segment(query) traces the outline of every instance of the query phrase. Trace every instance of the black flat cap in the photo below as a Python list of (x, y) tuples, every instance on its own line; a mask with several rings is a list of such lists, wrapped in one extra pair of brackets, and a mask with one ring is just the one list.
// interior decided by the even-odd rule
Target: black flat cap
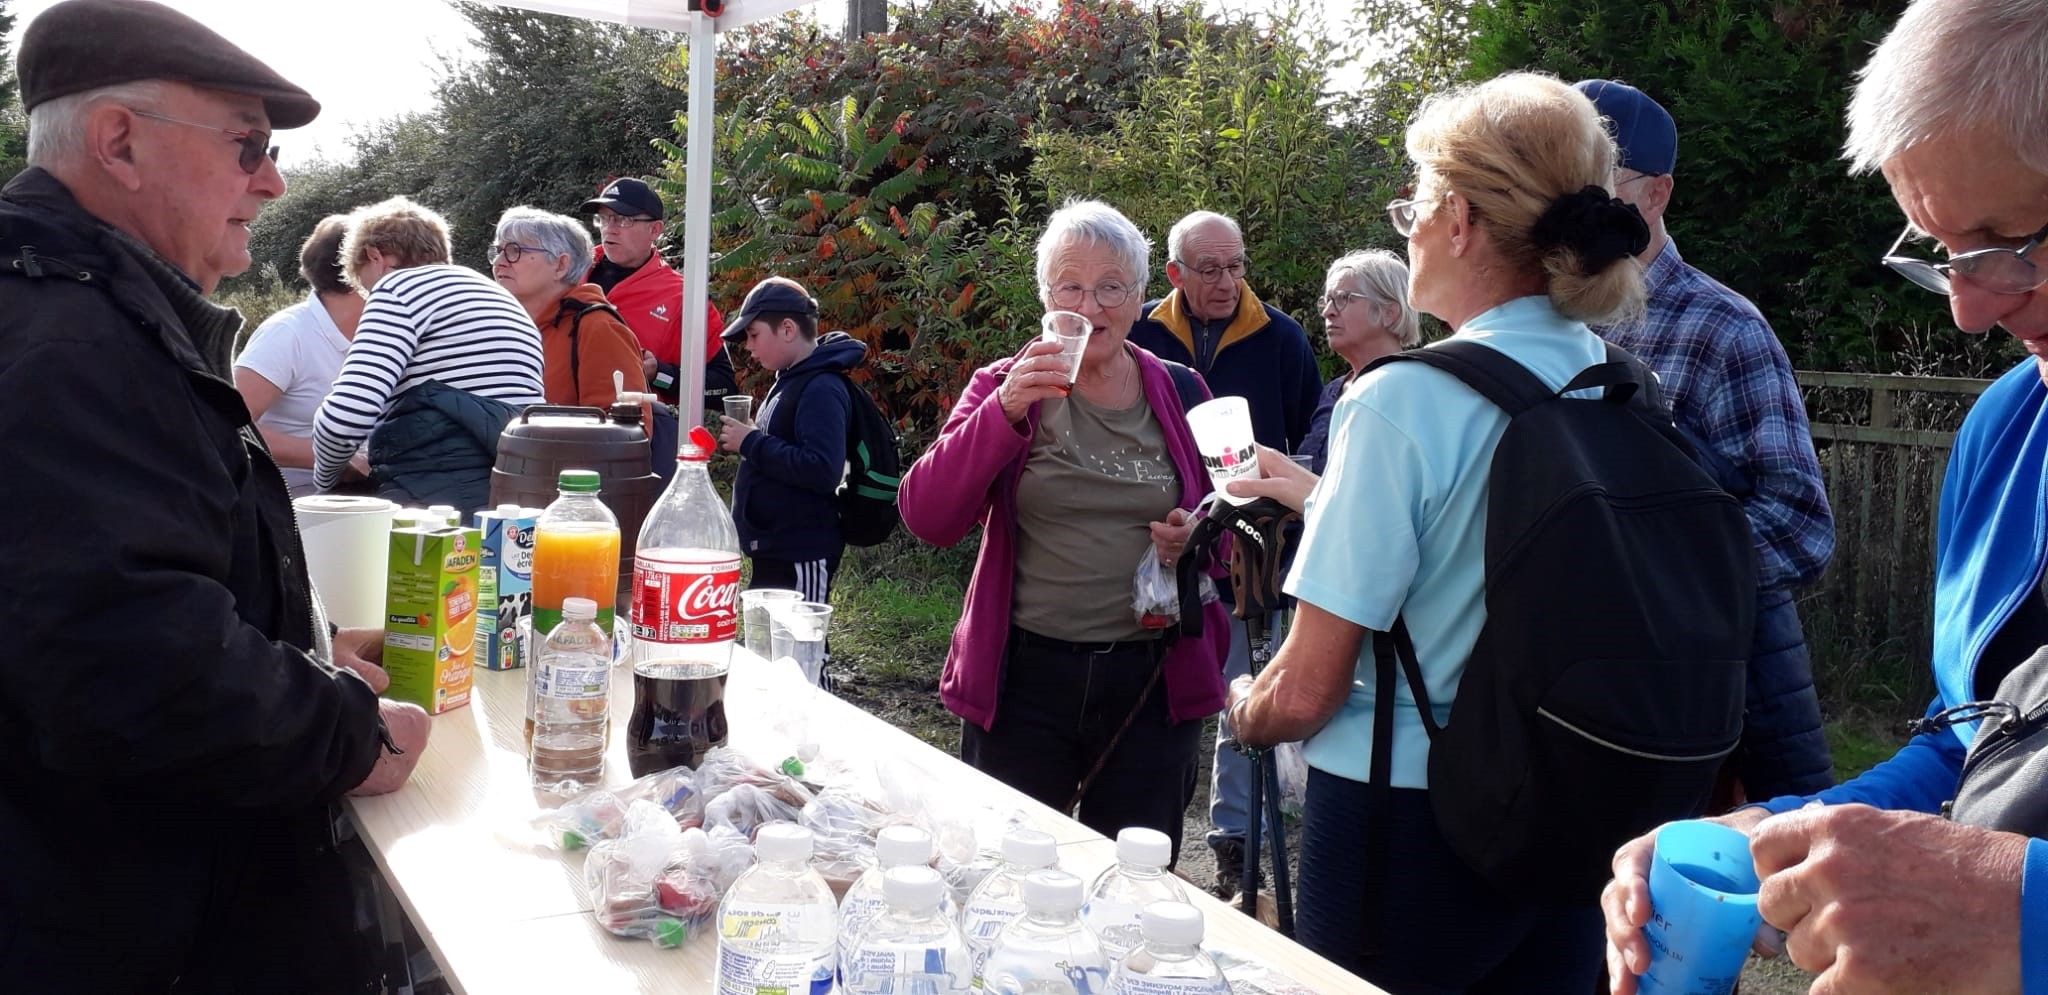
[(306, 91), (286, 80), (268, 66), (187, 15), (148, 0), (66, 0), (51, 7), (29, 24), (22, 36), (17, 69), (24, 108), (30, 110), (51, 99), (129, 82), (160, 79), (263, 98), (272, 131), (310, 124), (321, 107)]

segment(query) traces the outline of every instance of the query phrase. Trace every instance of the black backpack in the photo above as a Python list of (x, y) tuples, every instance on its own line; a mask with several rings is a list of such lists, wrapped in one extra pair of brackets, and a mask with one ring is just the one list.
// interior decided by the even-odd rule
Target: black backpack
[[(1565, 906), (1595, 902), (1617, 846), (1664, 822), (1699, 814), (1742, 731), (1745, 681), (1755, 610), (1755, 569), (1750, 528), (1739, 503), (1700, 468), (1658, 397), (1654, 375), (1629, 353), (1609, 345), (1607, 362), (1590, 367), (1555, 392), (1513, 360), (1485, 345), (1454, 340), (1380, 360), (1421, 362), (1455, 376), (1511, 417), (1491, 459), (1485, 541), (1485, 622), (1463, 672), (1447, 723), (1436, 723), (1404, 619), (1374, 636), (1377, 690), (1372, 769), (1374, 802), (1386, 811), (1397, 669), (1405, 675), (1430, 737), (1429, 796), (1440, 831), (1459, 857), (1496, 887)], [(1368, 862), (1385, 868), (1386, 840), (1367, 825)], [(1599, 397), (1571, 399), (1566, 393), (1603, 387)]]
[(868, 547), (887, 541), (901, 521), (897, 503), (902, 471), (898, 438), (892, 426), (886, 421), (870, 396), (843, 371), (814, 370), (780, 388), (783, 395), (792, 399), (800, 398), (811, 377), (829, 375), (840, 382), (849, 396), (850, 404), (845, 453), (848, 472), (837, 494), (839, 523), (842, 540), (849, 546)]

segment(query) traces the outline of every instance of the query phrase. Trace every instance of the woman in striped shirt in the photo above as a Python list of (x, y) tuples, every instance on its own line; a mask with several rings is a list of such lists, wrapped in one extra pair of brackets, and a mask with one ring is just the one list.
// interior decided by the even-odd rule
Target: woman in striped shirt
[(315, 417), (316, 480), (323, 489), (336, 481), (359, 445), (368, 440), (372, 478), (380, 495), (408, 505), (448, 503), (466, 511), (485, 507), (498, 433), (520, 407), (543, 402), (541, 342), (536, 326), (513, 296), (489, 277), (452, 263), (448, 225), (439, 215), (402, 197), (357, 210), (340, 250), (345, 276), (367, 299), (353, 342), (332, 389)]

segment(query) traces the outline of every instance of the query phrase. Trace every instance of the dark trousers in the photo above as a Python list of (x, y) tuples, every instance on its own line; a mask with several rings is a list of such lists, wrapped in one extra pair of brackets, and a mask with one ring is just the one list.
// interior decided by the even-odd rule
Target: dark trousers
[(755, 557), (751, 559), (752, 570), (749, 588), (789, 589), (799, 591), (804, 600), (819, 603), (828, 603), (832, 584), (841, 560), (841, 553), (835, 553), (828, 558), (799, 561)]
[[(1163, 677), (1139, 700), (1157, 666), (1158, 646), (1124, 644), (1109, 652), (1080, 652), (1041, 644), (1013, 629), (1002, 677), (997, 716), (990, 730), (965, 721), (960, 754), (963, 761), (1055, 809), (1067, 812), (1077, 787), (1101, 759), (1103, 765), (1081, 799), (1075, 818), (1095, 831), (1112, 838), (1123, 828), (1141, 825), (1167, 834), (1177, 861), (1185, 816), (1194, 794), (1201, 720), (1171, 722)], [(1109, 742), (1135, 708), (1136, 714), (1112, 752)]]
[[(1304, 946), (1396, 995), (1451, 995), (1455, 993), (1586, 993), (1594, 991), (1603, 951), (1602, 921), (1597, 906), (1547, 907), (1492, 888), (1451, 851), (1439, 831), (1425, 790), (1392, 789), (1390, 812), (1372, 813), (1366, 784), (1311, 768), (1303, 817), (1298, 870), (1297, 938)], [(1387, 820), (1390, 840), (1385, 883), (1367, 881), (1363, 828), (1373, 816)], [(1378, 953), (1366, 953), (1368, 915), (1379, 920), (1382, 942)]]
[(1759, 593), (1752, 652), (1747, 672), (1744, 730), (1740, 744), (1729, 760), (1748, 800), (1762, 802), (1784, 795), (1816, 793), (1834, 785), (1831, 753), (1823, 732), (1822, 717), (1803, 633), (1791, 592), (1772, 591)]

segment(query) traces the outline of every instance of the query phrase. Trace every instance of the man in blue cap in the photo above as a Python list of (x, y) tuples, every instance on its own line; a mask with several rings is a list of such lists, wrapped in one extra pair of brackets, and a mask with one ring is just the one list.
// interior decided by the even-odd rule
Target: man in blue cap
[(1641, 256), (1649, 298), (1643, 318), (1593, 329), (1603, 338), (1632, 352), (1656, 371), (1675, 418), (1720, 484), (1741, 500), (1751, 526), (1758, 565), (1758, 608), (1750, 664), (1743, 740), (1730, 762), (1748, 799), (1817, 792), (1833, 784), (1831, 760), (1792, 590), (1815, 580), (1827, 565), (1834, 543), (1833, 523), (1802, 400), (1785, 350), (1753, 303), (1683, 261), (1664, 222), (1673, 192), (1677, 134), (1671, 114), (1641, 90), (1613, 80), (1587, 80), (1576, 84), (1607, 120), (1621, 153), (1613, 184), (1616, 196), (1636, 206), (1652, 231), (1651, 243)]

